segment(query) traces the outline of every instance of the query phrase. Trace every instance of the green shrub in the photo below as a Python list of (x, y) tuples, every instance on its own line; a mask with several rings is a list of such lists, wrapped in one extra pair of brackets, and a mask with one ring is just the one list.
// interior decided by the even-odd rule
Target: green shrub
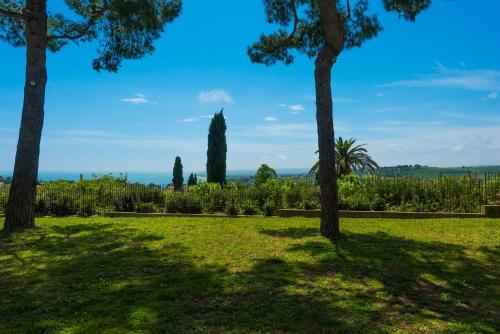
[(135, 203), (135, 212), (142, 213), (155, 213), (159, 211), (157, 205), (156, 207), (155, 203), (149, 202), (137, 202), (139, 203)]
[(51, 215), (50, 208), (50, 207), (47, 201), (44, 197), (38, 195), (35, 201), (35, 215), (40, 217), (47, 216)]
[(240, 209), (236, 203), (231, 203), (226, 206), (226, 214), (230, 216), (236, 216), (240, 213)]
[(189, 188), (188, 194), (192, 195), (192, 198), (195, 198), (201, 202), (204, 212), (210, 213), (219, 212), (225, 212), (225, 205), (227, 197), (225, 192), (222, 188), (220, 184), (216, 183), (209, 183), (205, 182)]
[(81, 205), (78, 212), (78, 216), (83, 217), (91, 217), (96, 215), (97, 213), (97, 209), (96, 202), (92, 200), (87, 200)]
[(132, 195), (127, 193), (122, 193), (115, 198), (114, 207), (115, 205), (115, 211), (120, 212), (134, 212), (134, 199)]
[(0, 213), (5, 213), (7, 204), (8, 196), (8, 191), (7, 187), (1, 186), (0, 187)]
[(177, 213), (198, 214), (202, 213), (203, 209), (202, 202), (198, 198), (189, 192), (170, 192), (166, 194), (165, 203), (165, 209), (167, 213)]
[(300, 204), (302, 204), (302, 208), (306, 210), (313, 210), (321, 208), (319, 202), (312, 199), (304, 199), (304, 201)]
[(275, 215), (277, 211), (277, 207), (275, 201), (274, 201), (270, 199), (266, 201), (263, 206), (263, 211), (265, 216), (273, 216)]
[(259, 212), (259, 210), (256, 204), (253, 202), (249, 200), (246, 200), (242, 205), (242, 213), (245, 215), (250, 215), (248, 216), (257, 215)]
[(50, 215), (57, 216), (57, 217), (72, 216), (78, 215), (79, 207), (76, 202), (75, 198), (69, 194), (63, 193), (58, 193), (52, 200), (50, 204)]

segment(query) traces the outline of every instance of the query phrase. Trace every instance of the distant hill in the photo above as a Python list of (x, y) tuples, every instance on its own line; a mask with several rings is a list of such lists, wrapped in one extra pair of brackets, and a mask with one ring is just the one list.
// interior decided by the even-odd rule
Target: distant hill
[(480, 166), (466, 167), (468, 166), (460, 167), (448, 167), (444, 168), (440, 167), (436, 167), (424, 166), (416, 164), (417, 165), (403, 165), (379, 168), (379, 175), (396, 176), (411, 176), (425, 178), (438, 178), (441, 176), (457, 176), (473, 174), (473, 175), (480, 176), (483, 174), (489, 174), (496, 173), (500, 174), (500, 166)]

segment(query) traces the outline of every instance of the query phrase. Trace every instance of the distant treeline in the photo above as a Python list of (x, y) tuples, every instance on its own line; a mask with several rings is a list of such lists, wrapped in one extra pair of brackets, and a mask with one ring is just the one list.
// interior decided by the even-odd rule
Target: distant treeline
[(4, 177), (0, 175), (0, 183), (9, 184), (10, 184), (12, 179), (9, 175), (9, 177)]

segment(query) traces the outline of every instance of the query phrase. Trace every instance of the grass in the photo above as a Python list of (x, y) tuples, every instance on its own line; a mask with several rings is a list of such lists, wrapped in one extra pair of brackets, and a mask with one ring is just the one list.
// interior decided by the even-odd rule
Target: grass
[(67, 218), (44, 218), (37, 221), (39, 229), (19, 234), (0, 234), (0, 333), (333, 333), (494, 333), (500, 330), (499, 260), (500, 256), (500, 220), (444, 220), (412, 221), (351, 219), (342, 221), (342, 238), (333, 243), (319, 236), (317, 219), (159, 218), (155, 219)]

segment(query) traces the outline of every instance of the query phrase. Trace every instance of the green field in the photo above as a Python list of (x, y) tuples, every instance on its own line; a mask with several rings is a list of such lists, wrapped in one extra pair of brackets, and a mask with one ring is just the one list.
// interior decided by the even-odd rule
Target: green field
[(500, 293), (499, 289), (500, 249), (500, 220), (438, 220), (418, 221), (342, 219), (342, 239), (332, 242), (319, 236), (317, 219), (243, 218), (159, 218), (155, 219), (67, 218), (44, 218), (37, 221), (39, 229), (19, 234), (0, 234), (0, 333), (388, 333), (494, 333), (500, 330)]

